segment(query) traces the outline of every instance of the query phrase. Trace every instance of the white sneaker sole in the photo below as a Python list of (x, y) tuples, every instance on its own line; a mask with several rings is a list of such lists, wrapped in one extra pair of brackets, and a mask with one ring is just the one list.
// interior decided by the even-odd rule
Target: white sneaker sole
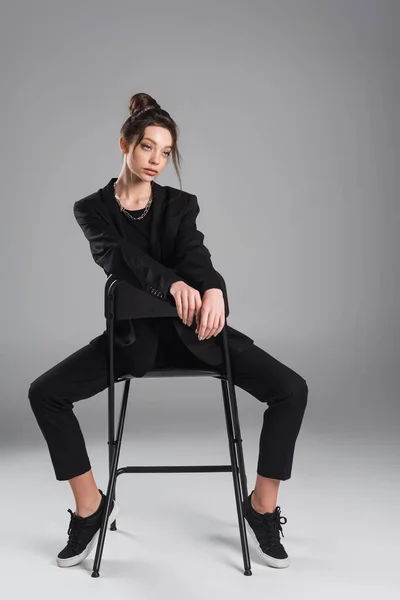
[(269, 567), (270, 566), (276, 568), (287, 568), (290, 564), (290, 558), (288, 557), (283, 559), (279, 559), (272, 557), (268, 555), (263, 552), (256, 537), (254, 532), (249, 524), (246, 519), (244, 519), (247, 533), (250, 538), (255, 546), (257, 550)]
[[(78, 564), (88, 557), (97, 543), (100, 532), (100, 528), (95, 534), (88, 544), (86, 548), (78, 555), (69, 558), (63, 559), (57, 557), (56, 559), (59, 567), (69, 567), (74, 566)], [(114, 502), (114, 506), (108, 518), (107, 523), (107, 528), (113, 523), (120, 510), (119, 506)]]

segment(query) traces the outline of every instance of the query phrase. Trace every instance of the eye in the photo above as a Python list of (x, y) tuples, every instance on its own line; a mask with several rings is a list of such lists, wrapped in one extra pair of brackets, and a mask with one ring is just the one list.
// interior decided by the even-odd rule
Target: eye
[[(147, 148), (151, 149), (151, 146), (147, 144), (144, 143), (142, 144), (141, 145), (142, 148)], [(164, 156), (165, 154), (168, 159), (171, 153), (171, 151), (164, 151)]]

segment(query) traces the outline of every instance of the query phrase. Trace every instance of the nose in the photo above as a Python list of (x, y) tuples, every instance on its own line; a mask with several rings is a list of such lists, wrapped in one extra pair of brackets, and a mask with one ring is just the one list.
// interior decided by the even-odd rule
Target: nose
[(149, 159), (151, 164), (157, 165), (159, 164), (161, 159), (160, 158), (161, 150), (157, 151), (156, 149), (153, 149), (153, 151), (150, 156)]

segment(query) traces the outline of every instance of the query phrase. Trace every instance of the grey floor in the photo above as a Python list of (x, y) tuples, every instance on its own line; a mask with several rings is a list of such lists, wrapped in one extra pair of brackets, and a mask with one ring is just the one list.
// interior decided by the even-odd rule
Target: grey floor
[[(94, 554), (76, 567), (61, 570), (55, 563), (55, 556), (66, 543), (69, 518), (68, 507), (75, 509), (69, 484), (55, 481), (47, 450), (42, 440), (27, 449), (21, 445), (1, 454), (3, 481), (12, 482), (12, 493), (2, 488), (2, 587), (9, 593), (4, 597), (20, 599), (35, 592), (42, 600), (87, 598), (94, 590), (98, 600), (112, 593), (114, 597), (157, 599), (168, 597), (187, 599), (259, 597), (281, 598), (375, 598), (378, 593), (385, 598), (398, 598), (399, 581), (398, 558), (400, 492), (398, 482), (398, 444), (395, 432), (389, 427), (378, 443), (368, 431), (355, 434), (330, 435), (317, 430), (309, 418), (298, 440), (293, 477), (281, 485), (279, 503), (288, 521), (284, 528), (284, 544), (293, 561), (289, 569), (275, 570), (265, 565), (249, 540), (253, 576), (244, 576), (231, 473), (179, 474), (130, 474), (120, 476), (117, 485), (118, 502), (121, 508), (117, 531), (107, 533), (100, 578), (90, 578)], [(128, 418), (120, 464), (209, 464), (229, 461), (223, 420), (211, 422), (205, 444), (201, 431), (204, 425), (200, 418), (191, 432), (178, 434), (179, 423), (159, 431), (152, 441), (143, 427), (134, 427)], [(249, 411), (242, 410), (242, 433), (250, 491), (254, 482), (260, 408)], [(87, 431), (87, 444), (98, 487), (106, 487), (107, 446), (92, 434), (89, 418), (90, 408), (82, 405), (81, 416)]]

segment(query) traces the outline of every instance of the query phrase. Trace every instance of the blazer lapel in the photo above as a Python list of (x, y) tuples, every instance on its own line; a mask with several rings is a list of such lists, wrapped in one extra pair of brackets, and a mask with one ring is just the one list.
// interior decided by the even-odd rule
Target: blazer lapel
[(150, 228), (150, 240), (151, 254), (157, 261), (162, 262), (162, 246), (161, 242), (162, 238), (162, 234), (163, 218), (166, 206), (165, 197), (166, 199), (165, 189), (154, 181), (152, 182), (153, 191), (153, 198), (151, 211), (152, 218)]

